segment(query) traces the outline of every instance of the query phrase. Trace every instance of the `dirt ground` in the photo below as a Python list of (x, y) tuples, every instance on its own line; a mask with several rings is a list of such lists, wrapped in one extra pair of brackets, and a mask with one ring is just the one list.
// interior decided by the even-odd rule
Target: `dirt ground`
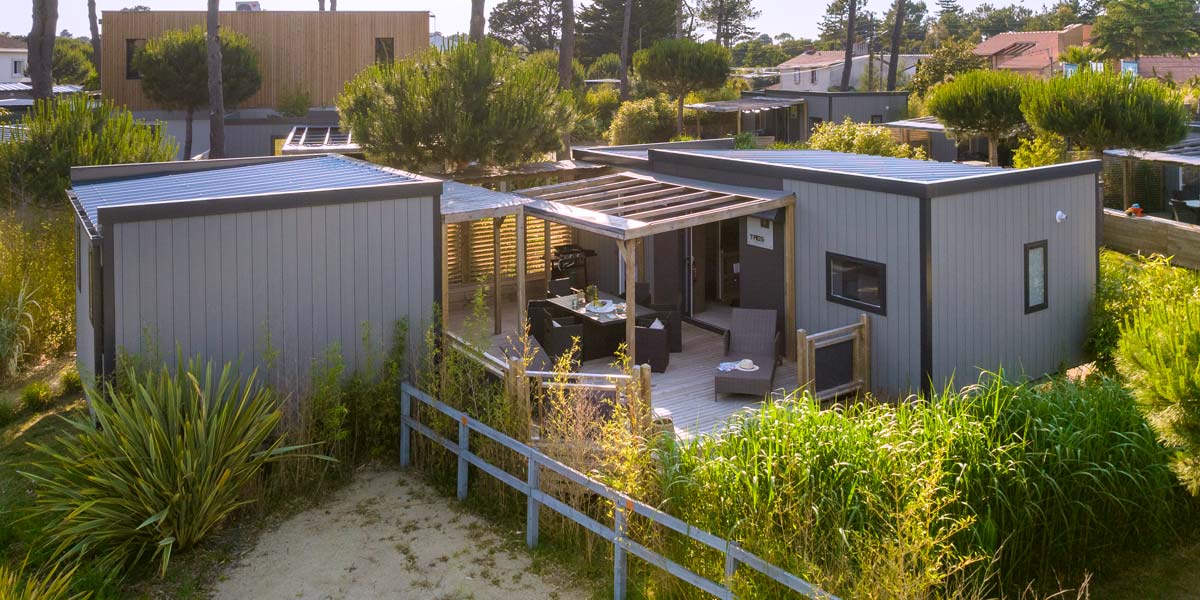
[(262, 534), (254, 547), (240, 556), (215, 584), (213, 598), (233, 600), (372, 598), (489, 599), (546, 598), (559, 599), (590, 598), (591, 594), (554, 567), (536, 564), (515, 536), (502, 537), (491, 524), (453, 506), (454, 500), (437, 495), (412, 472), (379, 471), (359, 474), (355, 481), (322, 506), (303, 512)]

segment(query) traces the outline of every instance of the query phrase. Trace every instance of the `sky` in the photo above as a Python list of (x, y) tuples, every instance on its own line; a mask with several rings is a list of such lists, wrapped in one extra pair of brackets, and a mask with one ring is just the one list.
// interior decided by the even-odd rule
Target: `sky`
[[(815, 37), (827, 2), (823, 0), (755, 0), (755, 4), (762, 14), (754, 23), (755, 30), (773, 35), (786, 32), (798, 37)], [(434, 13), (430, 31), (437, 30), (447, 34), (466, 31), (469, 25), (470, 0), (338, 0), (339, 11), (370, 10), (428, 10)], [(32, 0), (0, 0), (0, 31), (27, 34), (31, 29)], [(139, 4), (158, 10), (204, 10), (208, 4), (203, 0), (97, 0), (97, 11), (114, 10)], [(58, 30), (67, 29), (74, 35), (88, 35), (89, 29), (86, 0), (59, 0)], [(260, 0), (263, 10), (316, 10), (317, 0)], [(893, 0), (868, 0), (868, 9), (883, 15)], [(968, 11), (986, 0), (960, 0), (960, 4)], [(234, 10), (235, 0), (221, 0), (221, 10)], [(1033, 9), (1039, 9), (1045, 2), (1041, 0), (1020, 2)], [(490, 13), (491, 7), (500, 0), (487, 0), (485, 13)], [(934, 0), (925, 0), (932, 14), (936, 8)], [(1003, 0), (993, 0), (993, 4), (1001, 5), (1010, 3)], [(586, 0), (576, 0), (577, 6), (587, 4)]]

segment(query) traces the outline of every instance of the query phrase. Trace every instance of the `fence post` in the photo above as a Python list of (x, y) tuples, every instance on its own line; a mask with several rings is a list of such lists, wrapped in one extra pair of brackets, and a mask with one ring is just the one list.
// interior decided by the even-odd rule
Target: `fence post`
[(464, 414), (459, 421), (458, 456), (457, 487), (457, 498), (461, 501), (466, 499), (468, 488), (468, 464), (466, 456), (469, 451), (469, 429), (467, 423), (467, 418)]
[[(724, 584), (727, 589), (732, 589), (733, 579), (737, 568), (738, 562), (736, 558), (732, 554), (731, 550), (738, 546), (733, 542), (729, 542), (725, 552), (725, 575)], [(733, 597), (732, 590), (728, 594), (729, 599)]]
[(798, 385), (801, 390), (809, 390), (815, 394), (815, 390), (810, 387), (812, 375), (809, 371), (809, 365), (807, 333), (805, 329), (798, 329), (796, 334), (797, 344), (796, 361), (797, 359)]
[(529, 487), (529, 492), (527, 496), (527, 525), (526, 538), (527, 546), (531, 549), (537, 545), (538, 539), (540, 503), (535, 498), (535, 492), (540, 491), (539, 482), (539, 466), (532, 452), (528, 456), (527, 477), (527, 483)]
[(614, 600), (625, 600), (627, 583), (627, 565), (626, 552), (621, 543), (625, 537), (626, 527), (624, 508), (620, 505), (622, 499), (619, 495), (614, 503), (614, 537), (613, 541), (614, 575)]
[(860, 339), (859, 357), (861, 362), (861, 378), (863, 387), (863, 391), (868, 393), (872, 391), (871, 376), (871, 339), (870, 320), (867, 314), (863, 313), (860, 316), (860, 329), (859, 333)]
[(411, 463), (411, 428), (408, 421), (411, 417), (411, 395), (407, 389), (402, 386), (401, 393), (400, 459), (401, 467), (408, 467)]

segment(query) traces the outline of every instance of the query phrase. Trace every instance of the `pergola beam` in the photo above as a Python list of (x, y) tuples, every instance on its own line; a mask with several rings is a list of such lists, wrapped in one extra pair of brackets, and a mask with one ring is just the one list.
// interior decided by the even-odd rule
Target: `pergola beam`
[(622, 205), (628, 202), (640, 202), (656, 198), (665, 195), (677, 193), (679, 189), (672, 186), (665, 186), (660, 189), (643, 193), (591, 201), (583, 203), (576, 203), (572, 202), (572, 205), (581, 208), (603, 212), (608, 212), (604, 209)]
[[(675, 204), (697, 200), (714, 195), (720, 195), (716, 192), (702, 191), (693, 191), (693, 192), (640, 202), (635, 206), (621, 206), (599, 211), (608, 214), (616, 216), (628, 217), (640, 210)], [(676, 189), (671, 191), (676, 192), (681, 191)]]
[(615, 173), (606, 175), (570, 182), (552, 184), (520, 190), (521, 194), (533, 198), (542, 198), (541, 194), (550, 193), (554, 193), (594, 186), (598, 183), (603, 181), (624, 180), (632, 179), (628, 174), (622, 173)]
[(545, 200), (549, 200), (572, 206), (577, 206), (588, 201), (610, 199), (620, 199), (645, 192), (661, 189), (664, 184), (657, 182), (639, 181), (637, 184), (620, 188), (594, 192), (586, 188), (579, 191), (588, 193), (577, 196), (562, 197), (557, 199), (549, 198), (541, 198)]
[[(707, 209), (716, 205), (725, 204), (745, 199), (743, 197), (728, 195), (723, 195), (689, 203), (673, 205), (655, 209), (623, 215), (629, 218), (634, 218), (642, 221), (657, 222), (674, 218), (666, 215), (685, 216), (695, 209)], [(655, 220), (650, 217), (660, 217)]]
[(533, 196), (543, 200), (552, 200), (562, 202), (570, 202), (583, 195), (612, 190), (618, 190), (647, 183), (647, 181), (639, 178), (626, 177), (617, 181), (605, 183), (593, 184), (588, 185), (561, 191), (549, 191), (539, 195)]

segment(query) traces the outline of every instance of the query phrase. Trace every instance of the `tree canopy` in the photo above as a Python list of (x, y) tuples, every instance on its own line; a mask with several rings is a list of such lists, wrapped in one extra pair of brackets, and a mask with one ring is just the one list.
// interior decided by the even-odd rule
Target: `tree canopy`
[(444, 52), (433, 48), (417, 57), (385, 65), (373, 65), (354, 76), (336, 102), (343, 123), (373, 158), (394, 166), (416, 170), (439, 164), (447, 171), (459, 170), (472, 163), (487, 165), (514, 165), (559, 149), (562, 135), (573, 127), (574, 116), (570, 91), (559, 91), (557, 72), (540, 61), (524, 61), (497, 41), (488, 40), (480, 44), (462, 43)]
[[(159, 37), (147, 41), (143, 49), (134, 55), (133, 65), (140, 75), (143, 92), (153, 102), (166, 109), (187, 111), (187, 126), (184, 145), (185, 156), (191, 156), (192, 136), (192, 117), (196, 109), (209, 104), (206, 31), (201, 25), (187, 30), (171, 30)], [(223, 28), (220, 32), (222, 89), (225, 107), (233, 107), (251, 97), (260, 89), (262, 81), (258, 54), (246, 36)]]
[(52, 54), (51, 70), (53, 81), (58, 84), (68, 84), (92, 86), (96, 83), (96, 70), (92, 61), (92, 46), (87, 42), (73, 38), (65, 37), (57, 39)]
[(771, 43), (766, 43), (759, 39), (754, 39), (735, 44), (731, 50), (731, 59), (733, 67), (774, 67), (790, 59), (794, 55), (789, 55), (778, 45)]
[[(900, 53), (905, 54), (920, 53), (925, 44), (928, 16), (928, 10), (925, 2), (918, 0), (907, 0), (904, 7), (902, 24), (900, 34)], [(894, 29), (896, 4), (894, 1), (885, 16), (879, 29), (886, 36), (890, 37)]]
[(677, 132), (683, 134), (683, 106), (685, 97), (691, 92), (722, 87), (728, 78), (730, 66), (730, 51), (714, 42), (701, 44), (688, 39), (667, 39), (636, 53), (633, 61), (635, 70), (639, 77), (659, 87), (677, 100)]
[(504, 0), (493, 7), (488, 22), (490, 35), (508, 46), (520, 46), (531, 52), (555, 49), (558, 44), (561, 22), (560, 4), (558, 0)]
[(620, 58), (618, 54), (614, 53), (607, 53), (599, 56), (586, 68), (587, 79), (619, 79), (621, 67)]
[(993, 166), (998, 165), (998, 145), (1000, 141), (1013, 137), (1026, 127), (1025, 117), (1021, 110), (1022, 93), (1027, 84), (1026, 77), (1007, 70), (978, 70), (962, 74), (953, 80), (934, 86), (927, 103), (930, 113), (937, 117), (952, 136), (987, 136), (989, 144), (989, 161)]
[(1096, 18), (1093, 34), (1095, 45), (1100, 47), (1109, 58), (1139, 58), (1146, 55), (1171, 55), (1186, 56), (1200, 45), (1200, 36), (1196, 32), (1198, 21), (1196, 0), (1111, 0), (1105, 4), (1105, 12)]
[(983, 68), (985, 64), (985, 58), (973, 54), (974, 44), (965, 40), (951, 40), (944, 43), (928, 57), (921, 61), (908, 85), (908, 89), (919, 96), (923, 96), (935, 85), (944, 81), (948, 78), (961, 73)]
[(842, 123), (831, 121), (822, 123), (814, 129), (808, 141), (808, 146), (813, 149), (872, 155), (919, 159), (923, 160), (928, 159), (923, 149), (896, 143), (887, 128), (866, 123), (856, 123), (848, 115)]
[[(577, 43), (576, 54), (582, 60), (586, 61), (607, 53), (620, 53), (624, 14), (625, 0), (595, 0), (581, 7), (577, 14)], [(675, 38), (675, 0), (632, 0), (630, 53), (649, 46), (660, 40)]]
[(727, 48), (731, 47), (735, 41), (751, 39), (758, 34), (750, 26), (749, 22), (760, 15), (761, 11), (755, 9), (752, 0), (698, 0), (697, 9), (700, 22), (713, 33), (717, 43)]
[(1181, 93), (1155, 80), (1108, 72), (1083, 71), (1069, 78), (1053, 78), (1027, 89), (1022, 102), (1022, 109), (1029, 122), (1035, 129), (1056, 134), (1069, 140), (1073, 145), (1098, 153), (1111, 148), (1158, 149), (1179, 141), (1186, 135), (1190, 119)]

